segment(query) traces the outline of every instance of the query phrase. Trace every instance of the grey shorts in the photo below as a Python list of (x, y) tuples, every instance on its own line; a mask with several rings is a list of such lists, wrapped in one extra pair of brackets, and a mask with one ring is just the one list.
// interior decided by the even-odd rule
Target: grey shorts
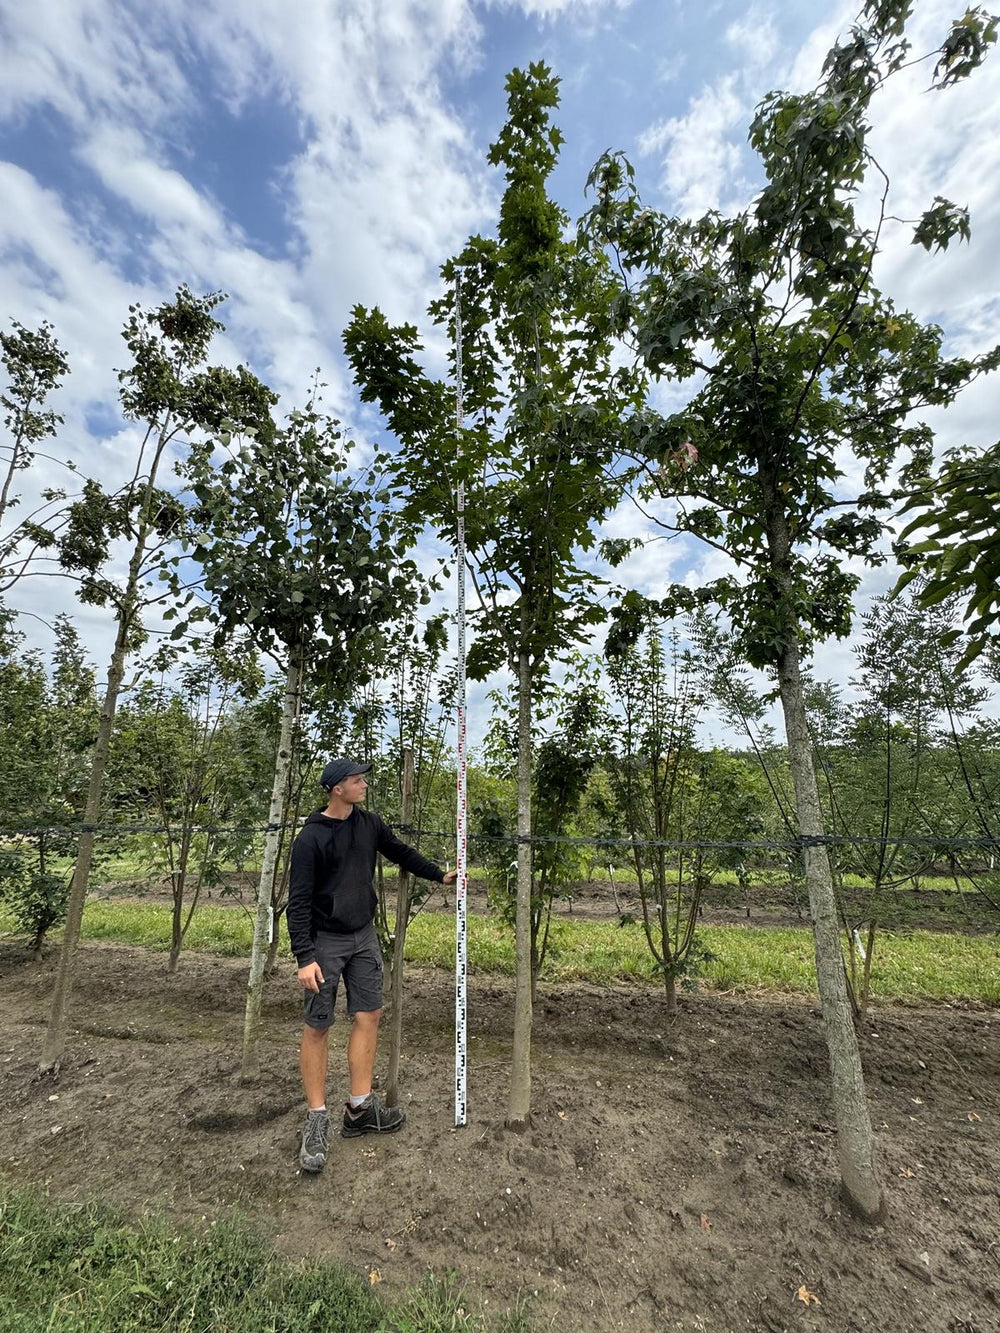
[(382, 1008), (383, 977), (383, 962), (374, 923), (357, 932), (345, 934), (318, 932), (315, 942), (316, 958), (324, 978), (318, 994), (307, 990), (304, 995), (304, 1023), (314, 1029), (326, 1029), (332, 1024), (339, 979), (343, 977), (347, 999), (347, 1014), (375, 1011)]

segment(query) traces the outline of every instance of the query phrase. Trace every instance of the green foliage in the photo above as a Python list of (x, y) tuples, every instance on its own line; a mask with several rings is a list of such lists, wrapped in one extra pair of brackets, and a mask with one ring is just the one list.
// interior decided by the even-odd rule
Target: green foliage
[(429, 307), (432, 321), (455, 335), (453, 288), (458, 284), (462, 313), (462, 357), (466, 429), (456, 440), (450, 385), (425, 374), (417, 358), (422, 346), (414, 326), (392, 327), (380, 311), (356, 307), (344, 343), (364, 400), (378, 403), (402, 446), (395, 466), (411, 497), (406, 511), (417, 521), (432, 521), (445, 539), (456, 540), (454, 479), (463, 478), (467, 490), (466, 537), (478, 589), (477, 633), (469, 654), (469, 674), (480, 679), (526, 652), (540, 677), (551, 660), (587, 636), (603, 613), (592, 597), (594, 579), (580, 565), (580, 555), (593, 544), (592, 526), (614, 507), (620, 491), (610, 474), (619, 453), (621, 420), (637, 397), (639, 376), (615, 366), (609, 307), (615, 291), (607, 261), (564, 239), (568, 220), (546, 192), (562, 138), (550, 117), (558, 102), (558, 81), (542, 63), (508, 77), (508, 118), (488, 158), (507, 175), (496, 240), (475, 235), (441, 270), (449, 291)]
[(963, 667), (981, 656), (996, 638), (1000, 615), (1000, 535), (996, 518), (1000, 504), (1000, 443), (982, 452), (967, 448), (949, 451), (936, 477), (924, 476), (909, 494), (902, 513), (912, 515), (901, 536), (895, 552), (907, 568), (897, 583), (896, 594), (910, 586), (921, 605), (929, 609), (954, 596), (965, 600), (964, 625), (948, 627), (943, 638), (946, 645), (964, 641)]
[(61, 849), (65, 853), (71, 845), (69, 839), (50, 837), (39, 840), (22, 840), (17, 846), (0, 851), (0, 899), (8, 908), (15, 933), (28, 936), (35, 951), (40, 950), (45, 936), (64, 921), (68, 904), (69, 879), (64, 869), (51, 869), (48, 859)]
[[(182, 284), (172, 300), (149, 310), (132, 305), (122, 334), (132, 360), (118, 375), (123, 415), (144, 425), (145, 433), (134, 478), (117, 492), (107, 493), (97, 480), (87, 479), (81, 497), (71, 505), (57, 544), (61, 566), (79, 578), (81, 601), (97, 605), (110, 605), (129, 630), (127, 648), (136, 647), (143, 634), (138, 620), (140, 579), (163, 567), (162, 546), (181, 537), (186, 513), (180, 498), (155, 484), (164, 449), (189, 443), (219, 428), (221, 420), (238, 422), (240, 429), (267, 439), (274, 435), (269, 411), (277, 397), (242, 366), (235, 372), (205, 364), (213, 336), (224, 327), (214, 316), (224, 297), (218, 293), (198, 297)], [(114, 543), (122, 539), (130, 542), (131, 558), (126, 586), (105, 572)]]
[(710, 958), (695, 931), (703, 892), (723, 867), (744, 870), (745, 853), (739, 848), (669, 847), (665, 843), (734, 842), (759, 836), (762, 825), (759, 790), (745, 764), (720, 751), (700, 752), (695, 742), (696, 726), (705, 701), (700, 685), (698, 664), (691, 652), (681, 652), (676, 633), (665, 645), (654, 623), (648, 621), (638, 644), (608, 660), (614, 710), (607, 718), (604, 744), (611, 796), (623, 834), (631, 840), (630, 859), (638, 881), (644, 935), (655, 964), (667, 984), (669, 1005), (674, 1005), (674, 979), (696, 975)]
[[(665, 216), (641, 205), (630, 166), (619, 155), (602, 158), (589, 179), (597, 198), (580, 231), (587, 244), (614, 248), (624, 271), (614, 319), (653, 376), (702, 379), (687, 405), (666, 418), (648, 408), (632, 431), (631, 448), (646, 463), (648, 492), (683, 496), (673, 528), (722, 548), (740, 570), (697, 591), (676, 588), (659, 606), (668, 615), (710, 600), (728, 609), (746, 660), (757, 666), (776, 665), (788, 651), (849, 631), (857, 562), (880, 563), (888, 477), (900, 454), (917, 473), (926, 468), (932, 432), (914, 414), (951, 402), (963, 384), (1000, 363), (1000, 348), (975, 358), (944, 358), (941, 330), (897, 309), (872, 283), (872, 266), (888, 216), (884, 197), (871, 221), (858, 215), (858, 188), (875, 165), (867, 144), (871, 104), (908, 53), (903, 31), (910, 7), (894, 2), (867, 4), (859, 24), (827, 57), (822, 86), (807, 94), (771, 93), (759, 108), (749, 135), (765, 173), (765, 184), (751, 208), (728, 219), (712, 212), (694, 220)], [(968, 73), (995, 38), (995, 25), (977, 11), (946, 40), (935, 77), (946, 84)], [(965, 214), (940, 200), (918, 228), (917, 240), (944, 246), (955, 235), (968, 235)], [(850, 452), (865, 468), (860, 492), (848, 494), (841, 459)], [(635, 608), (623, 606), (622, 633), (635, 632)]]
[(19, 931), (28, 935), (38, 950), (48, 930), (63, 921), (69, 883), (63, 863), (55, 864), (68, 853), (73, 840), (57, 833), (30, 833), (72, 823), (80, 812), (96, 728), (97, 710), (93, 669), (85, 662), (76, 631), (65, 617), (58, 617), (51, 673), (47, 672), (38, 654), (19, 652), (24, 637), (11, 631), (6, 617), (7, 630), (0, 634), (0, 746), (5, 758), (5, 779), (0, 796), (0, 826), (11, 832), (0, 857), (0, 898), (4, 899)]
[[(203, 571), (203, 587), (213, 600), (214, 641), (219, 646), (240, 626), (261, 650), (312, 656), (345, 678), (359, 676), (384, 643), (384, 624), (411, 613), (418, 596), (426, 599), (412, 561), (405, 557), (406, 536), (387, 505), (373, 469), (354, 479), (348, 475), (351, 446), (334, 422), (312, 403), (291, 413), (284, 429), (258, 436), (238, 447), (226, 429), (218, 438), (224, 456), (217, 466), (213, 443), (195, 449), (184, 471), (195, 498), (192, 529), (184, 539), (190, 557)], [(183, 567), (175, 561), (174, 587), (179, 588)], [(187, 627), (182, 621), (171, 633), (179, 640)]]
[[(5, 529), (4, 521), (21, 500), (13, 490), (16, 473), (31, 467), (39, 444), (56, 433), (63, 420), (62, 416), (44, 405), (68, 371), (68, 361), (54, 336), (52, 326), (44, 320), (35, 332), (12, 320), (12, 332), (0, 332), (0, 360), (6, 372), (7, 385), (0, 397), (7, 437), (0, 442), (0, 577), (5, 592), (24, 574), (34, 549), (51, 545), (54, 540), (52, 528), (38, 520), (38, 514)], [(64, 499), (62, 491), (50, 490), (42, 494), (46, 505)], [(30, 547), (25, 553), (22, 542)]]
[(41, 406), (42, 402), (58, 385), (69, 369), (67, 361), (53, 334), (53, 327), (44, 320), (37, 331), (29, 330), (15, 320), (12, 324), (13, 332), (0, 332), (2, 359), (8, 378), (8, 387), (0, 397), (0, 401), (5, 411), (4, 423), (13, 438), (13, 466), (21, 470), (30, 465), (31, 457), (27, 447), (53, 435), (63, 420), (62, 416)]
[[(533, 978), (541, 972), (549, 946), (553, 902), (571, 896), (574, 883), (584, 876), (587, 849), (568, 841), (583, 834), (581, 822), (585, 800), (601, 757), (606, 703), (598, 685), (596, 664), (578, 656), (561, 687), (548, 688), (542, 709), (536, 711), (531, 791), (532, 831), (541, 840), (532, 847), (531, 886), (531, 961)], [(476, 845), (488, 872), (489, 901), (507, 923), (514, 923), (516, 906), (512, 877), (517, 846), (514, 803), (495, 789), (489, 800), (472, 803), (474, 830), (487, 839)], [(491, 696), (495, 710), (484, 749), (493, 775), (513, 786), (518, 752), (515, 709), (496, 692)]]

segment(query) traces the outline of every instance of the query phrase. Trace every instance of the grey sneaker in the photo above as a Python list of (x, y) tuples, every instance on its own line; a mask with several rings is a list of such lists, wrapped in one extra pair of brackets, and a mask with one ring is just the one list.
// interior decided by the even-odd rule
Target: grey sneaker
[(324, 1167), (328, 1148), (329, 1130), (329, 1114), (326, 1110), (314, 1111), (309, 1110), (307, 1114), (306, 1124), (301, 1133), (301, 1143), (299, 1159), (302, 1170), (312, 1173), (320, 1172)]
[(346, 1104), (341, 1133), (343, 1137), (351, 1137), (365, 1134), (397, 1131), (405, 1122), (405, 1113), (399, 1108), (385, 1108), (375, 1093), (371, 1093), (365, 1101), (356, 1109), (352, 1109), (349, 1102)]

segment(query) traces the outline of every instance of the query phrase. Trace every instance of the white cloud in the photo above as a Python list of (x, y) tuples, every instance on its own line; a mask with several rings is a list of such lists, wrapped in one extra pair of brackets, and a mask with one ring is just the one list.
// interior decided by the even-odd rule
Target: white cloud
[(615, 10), (624, 10), (630, 6), (633, 0), (486, 0), (487, 5), (499, 8), (518, 9), (528, 16), (552, 19), (565, 15), (582, 16), (589, 16), (602, 9)]
[(729, 25), (725, 33), (726, 41), (740, 57), (744, 68), (765, 67), (779, 50), (779, 38), (773, 15), (758, 5), (752, 5), (742, 17)]
[(733, 131), (745, 122), (745, 104), (737, 94), (735, 76), (728, 76), (692, 98), (686, 115), (663, 120), (649, 127), (639, 138), (639, 151), (646, 155), (660, 155), (662, 159), (661, 189), (667, 195), (670, 205), (683, 214), (693, 216), (723, 205), (738, 179), (741, 150), (733, 138)]

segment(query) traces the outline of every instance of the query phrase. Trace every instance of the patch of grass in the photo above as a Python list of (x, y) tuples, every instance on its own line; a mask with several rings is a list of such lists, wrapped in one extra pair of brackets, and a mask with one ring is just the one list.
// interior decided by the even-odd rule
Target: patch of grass
[[(961, 998), (993, 1003), (1000, 1001), (1000, 947), (995, 937), (975, 937), (916, 931), (879, 935), (873, 967), (872, 995), (891, 1000), (917, 1001)], [(705, 926), (697, 934), (713, 959), (704, 965), (699, 982), (713, 989), (747, 991), (762, 990), (816, 994), (813, 938), (808, 929), (731, 926)], [(615, 923), (558, 921), (552, 924), (550, 952), (542, 972), (544, 982), (585, 981), (608, 985), (631, 981), (658, 982), (659, 977), (640, 925), (619, 926)], [(493, 918), (469, 917), (469, 967), (474, 971), (514, 973), (512, 933)], [(407, 936), (407, 958), (414, 962), (450, 968), (454, 958), (454, 922), (444, 914), (421, 913), (412, 923)]]
[(75, 1333), (83, 1328), (96, 1333), (216, 1329), (234, 1333), (273, 1333), (341, 1327), (375, 1333), (383, 1316), (383, 1306), (358, 1278), (331, 1266), (291, 1266), (282, 1262), (255, 1231), (236, 1221), (225, 1221), (200, 1231), (175, 1231), (162, 1220), (145, 1220), (133, 1228), (103, 1205), (57, 1208), (29, 1195), (15, 1194), (0, 1201), (0, 1327), (23, 1332)]
[[(872, 975), (872, 994), (883, 999), (909, 1001), (967, 999), (991, 1003), (1000, 1002), (1000, 944), (995, 936), (967, 936), (923, 931), (883, 932), (878, 937)], [(699, 982), (713, 989), (746, 991), (763, 990), (815, 994), (816, 988), (812, 934), (808, 929), (734, 926), (703, 926), (698, 939), (713, 957), (703, 966)], [(660, 981), (640, 924), (562, 920), (552, 922), (549, 952), (541, 974), (544, 982), (588, 981), (599, 984)], [(88, 903), (83, 920), (83, 939), (137, 944), (164, 952), (169, 947), (170, 911), (164, 904), (97, 901)], [(249, 956), (253, 925), (248, 913), (207, 904), (196, 911), (184, 947), (227, 956)], [(470, 915), (468, 922), (468, 958), (472, 972), (514, 975), (513, 932), (495, 916)], [(408, 929), (406, 956), (412, 964), (452, 968), (454, 957), (454, 918), (450, 913), (420, 912)], [(11, 930), (0, 909), (0, 931)]]
[[(406, 1302), (388, 1315), (378, 1333), (473, 1333), (484, 1328), (482, 1319), (468, 1309), (469, 1301), (453, 1273), (444, 1278), (429, 1275), (422, 1286), (413, 1293)], [(492, 1333), (527, 1333), (529, 1326), (523, 1305), (511, 1312), (505, 1312), (492, 1319), (488, 1326)]]
[(526, 1333), (527, 1323), (520, 1312), (487, 1321), (470, 1310), (454, 1280), (430, 1280), (399, 1303), (388, 1306), (365, 1280), (331, 1263), (293, 1263), (278, 1256), (257, 1231), (237, 1218), (200, 1228), (176, 1230), (163, 1219), (146, 1219), (132, 1226), (104, 1205), (56, 1206), (29, 1192), (0, 1194), (0, 1328), (16, 1333), (153, 1333), (323, 1333), (332, 1327), (350, 1333), (431, 1333), (464, 1329), (471, 1333)]
[[(161, 903), (94, 901), (87, 904), (83, 917), (82, 938), (90, 940), (106, 940), (132, 943), (158, 950), (168, 950), (170, 945), (171, 908)], [(185, 948), (228, 956), (249, 956), (253, 937), (253, 920), (250, 913), (234, 909), (205, 905), (197, 908), (185, 938)]]

